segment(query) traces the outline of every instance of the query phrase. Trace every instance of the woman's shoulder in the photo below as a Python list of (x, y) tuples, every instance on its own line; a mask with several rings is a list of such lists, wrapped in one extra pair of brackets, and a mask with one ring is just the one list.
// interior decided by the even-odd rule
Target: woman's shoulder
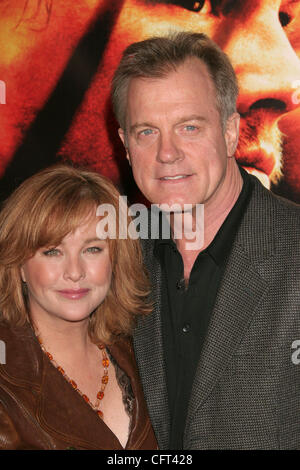
[(113, 342), (112, 344), (107, 347), (109, 353), (119, 368), (130, 378), (134, 390), (140, 379), (138, 369), (135, 357), (133, 345), (131, 337), (122, 337)]
[(0, 341), (2, 341), (6, 343), (9, 341), (10, 342), (15, 339), (14, 338), (15, 334), (14, 330), (14, 326), (2, 318), (0, 313)]
[(13, 377), (14, 379), (24, 381), (30, 383), (35, 380), (37, 372), (40, 368), (41, 362), (41, 357), (40, 348), (31, 327), (28, 323), (22, 326), (17, 326), (9, 323), (1, 319), (0, 324), (0, 374), (2, 378)]
[(33, 340), (34, 336), (33, 331), (28, 322), (23, 325), (17, 325), (13, 324), (2, 318), (0, 313), (0, 340), (4, 341), (6, 340), (12, 342), (28, 342), (28, 340)]
[(109, 354), (113, 357), (115, 361), (118, 365), (120, 367), (124, 370), (132, 369), (132, 365), (135, 365), (135, 360), (133, 348), (132, 341), (130, 337), (119, 337), (110, 344), (107, 347)]

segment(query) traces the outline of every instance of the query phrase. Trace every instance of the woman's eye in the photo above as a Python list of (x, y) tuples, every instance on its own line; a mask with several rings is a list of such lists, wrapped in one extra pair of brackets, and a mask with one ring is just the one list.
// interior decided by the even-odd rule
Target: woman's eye
[(98, 253), (102, 252), (102, 248), (98, 247), (90, 247), (85, 250), (89, 253)]
[(53, 248), (43, 251), (43, 254), (46, 256), (57, 256), (59, 254), (59, 250), (55, 248)]

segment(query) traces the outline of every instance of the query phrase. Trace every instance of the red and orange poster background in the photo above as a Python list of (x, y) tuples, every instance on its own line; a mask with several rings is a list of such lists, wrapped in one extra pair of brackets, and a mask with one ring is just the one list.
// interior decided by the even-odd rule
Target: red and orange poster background
[(200, 1), (178, 0), (0, 0), (0, 78), (1, 82), (0, 117), (0, 191), (2, 199), (21, 181), (37, 171), (58, 161), (68, 161), (87, 166), (109, 177), (134, 199), (138, 197), (117, 132), (118, 127), (111, 110), (109, 95), (111, 77), (120, 59), (123, 50), (129, 43), (176, 29), (204, 32), (217, 42), (230, 57), (238, 76), (240, 91), (238, 110), (241, 116), (241, 128), (240, 141), (236, 156), (239, 162), (249, 171), (257, 175), (271, 190), (296, 202), (300, 202), (300, 0), (204, 0)]

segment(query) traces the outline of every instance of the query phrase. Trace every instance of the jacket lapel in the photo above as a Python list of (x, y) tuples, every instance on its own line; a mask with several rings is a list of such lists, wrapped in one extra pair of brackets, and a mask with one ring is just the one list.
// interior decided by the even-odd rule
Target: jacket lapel
[(199, 362), (195, 375), (188, 412), (186, 430), (187, 430), (197, 410), (204, 402), (212, 391), (218, 380), (230, 362), (231, 358), (241, 341), (249, 326), (262, 298), (269, 288), (265, 282), (252, 266), (250, 260), (240, 251), (235, 249), (229, 259), (218, 294)]
[(259, 183), (255, 177), (251, 177), (254, 186), (251, 198), (239, 229), (226, 266), (216, 300), (208, 330), (197, 368), (191, 394), (187, 417), (185, 434), (188, 435), (188, 429), (197, 410), (204, 402), (212, 391), (221, 375), (228, 365), (235, 351), (241, 342), (254, 316), (259, 310), (259, 305), (263, 297), (268, 292), (268, 285), (259, 273), (264, 270), (264, 261), (272, 255), (275, 249), (276, 241), (272, 236), (274, 223), (272, 205), (272, 195)]
[(41, 392), (39, 396), (37, 408), (37, 418), (40, 425), (56, 441), (66, 442), (66, 449), (70, 446), (76, 448), (109, 450), (110, 449), (123, 449), (117, 438), (96, 413), (72, 387), (65, 379), (59, 371), (52, 365), (47, 357), (43, 354), (43, 367), (41, 387)]
[(150, 417), (159, 445), (160, 449), (167, 449), (169, 441), (170, 423), (166, 379), (166, 374), (163, 347), (162, 329), (160, 312), (163, 307), (162, 302), (162, 292), (165, 287), (165, 279), (160, 265), (153, 253), (154, 243), (150, 240), (146, 240), (144, 245), (144, 249), (148, 250), (146, 260), (151, 272), (153, 289), (152, 294), (152, 298), (154, 309), (152, 313), (146, 317), (140, 319), (134, 334), (134, 347), (137, 361)]

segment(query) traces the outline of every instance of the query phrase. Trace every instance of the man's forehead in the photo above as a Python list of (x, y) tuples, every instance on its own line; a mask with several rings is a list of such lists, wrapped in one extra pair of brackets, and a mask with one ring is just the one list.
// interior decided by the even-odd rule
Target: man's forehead
[[(198, 75), (199, 80), (204, 79), (211, 83), (213, 86), (213, 83), (206, 64), (200, 59), (196, 57), (187, 57), (184, 61), (177, 64), (170, 64), (166, 63), (164, 68), (163, 66), (161, 72), (153, 75), (154, 76), (133, 76), (129, 81), (128, 90), (132, 90), (138, 85), (139, 87), (148, 86), (167, 81), (171, 78), (175, 78), (182, 74), (191, 73)], [(188, 82), (187, 85), (188, 88)]]
[[(216, 91), (215, 86), (206, 66), (203, 62), (196, 58), (192, 58), (179, 65), (175, 70), (169, 71), (164, 75), (160, 77), (135, 77), (130, 80), (127, 92), (127, 100), (126, 113), (131, 122), (136, 121), (136, 116), (132, 115), (139, 115), (138, 122), (143, 115), (143, 111), (154, 114), (160, 105), (170, 109), (175, 106), (190, 102), (192, 105), (200, 100), (208, 104), (210, 102), (216, 102)], [(191, 109), (190, 113), (194, 113)]]
[(170, 126), (193, 120), (206, 122), (212, 114), (219, 113), (217, 105), (216, 96), (214, 88), (200, 81), (198, 87), (198, 82), (194, 81), (190, 82), (182, 77), (178, 87), (176, 89), (177, 81), (166, 82), (162, 87), (158, 85), (156, 94), (154, 82), (149, 80), (136, 82), (136, 86), (133, 86), (127, 103), (126, 112), (127, 130), (131, 133), (140, 127), (156, 127), (165, 122), (166, 115)]

